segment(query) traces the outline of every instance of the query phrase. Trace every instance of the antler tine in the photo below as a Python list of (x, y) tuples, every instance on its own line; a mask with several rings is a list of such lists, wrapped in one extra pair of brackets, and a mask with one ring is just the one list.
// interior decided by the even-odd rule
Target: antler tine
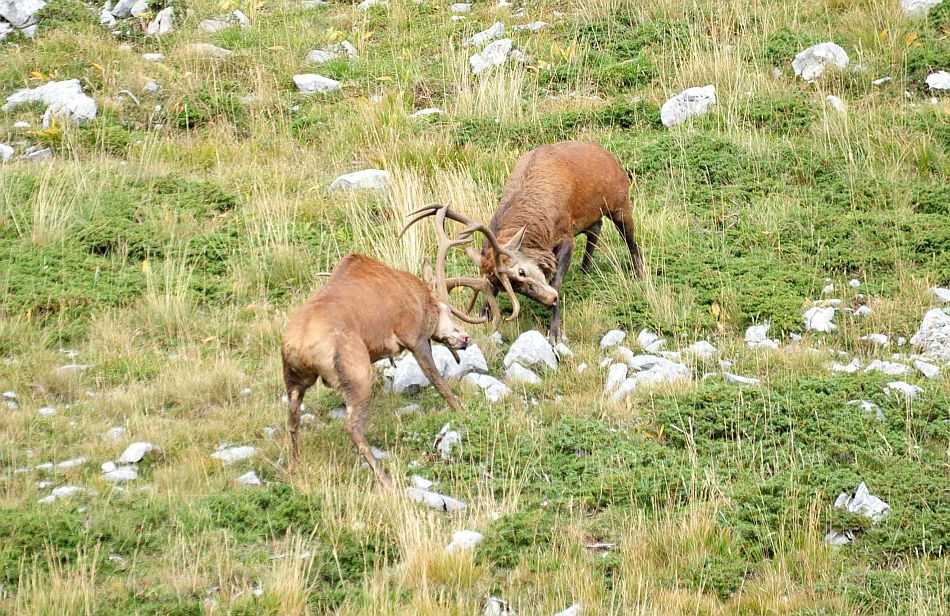
[[(471, 241), (471, 238), (467, 237), (451, 240), (448, 236), (445, 229), (445, 220), (447, 207), (444, 206), (436, 211), (436, 230), (438, 243), (438, 247), (436, 263), (436, 274), (437, 286), (442, 300), (451, 307), (448, 290), (446, 284), (445, 262), (448, 251), (452, 247), (465, 244)], [(453, 306), (453, 313), (456, 311)]]
[[(491, 320), (493, 329), (497, 329), (501, 312), (496, 299), (492, 293), (490, 283), (484, 279), (464, 277), (457, 277), (446, 280), (447, 289), (450, 290), (460, 286), (470, 288), (475, 291), (470, 305), (470, 309), (474, 304), (479, 294), (485, 295), (492, 316)], [(453, 314), (465, 321), (471, 323), (484, 323), (489, 320), (484, 317), (472, 317), (465, 312), (453, 310)]]

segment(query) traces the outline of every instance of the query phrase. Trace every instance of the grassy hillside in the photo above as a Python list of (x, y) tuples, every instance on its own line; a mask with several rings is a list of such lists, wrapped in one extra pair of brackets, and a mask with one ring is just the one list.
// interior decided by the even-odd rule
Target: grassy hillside
[[(391, 0), (363, 12), (347, 1), (309, 9), (296, 0), (174, 2), (175, 31), (147, 38), (140, 19), (99, 26), (97, 7), (75, 0), (48, 0), (35, 42), (12, 36), (0, 44), (0, 97), (53, 80), (78, 78), (100, 109), (95, 122), (42, 128), (42, 104), (0, 113), (0, 143), (52, 147), (52, 161), (0, 164), (0, 390), (16, 392), (20, 404), (0, 411), (0, 612), (34, 614), (480, 614), (489, 596), (504, 597), (519, 615), (547, 615), (579, 602), (585, 614), (945, 614), (950, 612), (950, 380), (830, 371), (831, 362), (869, 361), (915, 352), (907, 343), (936, 299), (929, 288), (950, 283), (950, 95), (932, 99), (923, 79), (934, 69), (950, 70), (950, 0), (912, 21), (894, 0), (580, 0), (516, 2), (510, 9), (476, 1), (464, 20), (452, 20), (447, 3)], [(279, 346), (288, 313), (326, 280), (313, 276), (355, 250), (416, 273), (435, 247), (427, 223), (396, 242), (405, 213), (434, 200), (488, 221), (516, 158), (536, 145), (563, 139), (596, 140), (616, 154), (633, 178), (631, 196), (649, 277), (634, 282), (619, 233), (606, 223), (592, 273), (582, 277), (578, 249), (562, 293), (563, 323), (575, 356), (494, 407), (473, 386), (452, 383), (466, 410), (452, 413), (431, 388), (411, 398), (375, 390), (368, 437), (401, 487), (416, 473), (468, 505), (462, 513), (441, 513), (380, 491), (341, 426), (327, 415), (342, 399), (325, 387), (310, 390), (300, 475), (289, 476)], [(644, 326), (667, 338), (670, 351), (709, 339), (736, 373), (763, 381), (749, 388), (724, 381), (717, 362), (688, 359), (689, 382), (639, 391), (619, 404), (605, 394), (600, 337), (611, 328), (625, 329), (630, 347)], [(462, 41), (498, 20), (528, 58), (473, 77)], [(794, 75), (790, 62), (800, 50), (826, 40), (843, 46), (852, 64), (809, 85)], [(547, 328), (549, 312), (525, 300), (521, 317), (500, 329), (506, 344), (492, 344), (486, 327), (468, 327), (500, 379), (506, 347), (524, 330)], [(715, 84), (719, 104), (680, 126), (664, 128), (658, 108), (684, 88)], [(98, 468), (138, 440), (161, 447), (139, 465), (139, 478), (116, 490)], [(874, 310), (867, 318), (839, 310), (831, 334), (804, 331), (802, 312), (824, 297)], [(879, 524), (832, 505), (862, 481), (892, 509)], [(372, 166), (391, 172), (389, 191), (327, 191), (336, 176)], [(291, 77), (309, 71), (342, 81), (340, 92), (301, 95)], [(462, 434), (462, 454), (443, 462), (431, 443), (447, 421)], [(360, 55), (307, 67), (306, 53), (346, 39)], [(223, 443), (258, 447), (255, 457), (227, 467), (209, 456)], [(747, 326), (768, 322), (780, 349), (749, 348), (742, 339)], [(238, 8), (251, 24), (203, 34), (196, 24)], [(445, 555), (452, 533), (465, 528), (486, 535), (474, 552)], [(883, 387), (898, 377), (924, 388), (915, 400), (885, 395)], [(234, 52), (223, 60), (197, 57), (187, 45), (207, 42)], [(36, 502), (64, 484), (91, 490), (51, 503)], [(851, 531), (854, 541), (838, 549), (822, 543), (828, 530)], [(855, 398), (878, 403), (884, 419), (847, 403)], [(235, 478), (254, 469), (266, 485), (241, 487)], [(552, 24), (536, 33), (509, 28), (538, 19)], [(885, 349), (859, 339), (872, 332), (891, 337)], [(53, 470), (35, 467), (83, 457), (87, 462)], [(436, 106), (446, 113), (411, 120), (409, 113)], [(456, 272), (474, 271), (460, 254), (449, 266)], [(413, 401), (423, 407), (417, 415), (396, 412)], [(830, 94), (845, 101), (844, 114), (825, 100)]]

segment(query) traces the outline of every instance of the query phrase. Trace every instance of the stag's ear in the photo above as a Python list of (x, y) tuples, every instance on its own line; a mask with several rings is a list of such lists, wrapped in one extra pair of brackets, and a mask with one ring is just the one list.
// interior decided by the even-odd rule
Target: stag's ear
[(430, 287), (434, 285), (435, 279), (434, 272), (430, 262), (428, 259), (425, 259), (423, 265), (422, 278), (425, 283), (430, 286)]
[(524, 238), (527, 227), (526, 225), (505, 244), (505, 248), (513, 252), (520, 251)]

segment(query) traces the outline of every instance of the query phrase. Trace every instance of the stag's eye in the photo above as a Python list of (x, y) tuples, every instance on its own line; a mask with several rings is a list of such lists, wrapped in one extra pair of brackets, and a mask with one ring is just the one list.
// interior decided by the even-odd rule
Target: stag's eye
[(518, 272), (518, 276), (521, 277), (525, 277), (525, 272), (523, 269), (519, 269)]

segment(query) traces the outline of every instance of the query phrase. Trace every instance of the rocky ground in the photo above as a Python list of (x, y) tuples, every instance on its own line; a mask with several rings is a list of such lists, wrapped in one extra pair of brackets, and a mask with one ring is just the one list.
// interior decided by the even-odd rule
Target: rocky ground
[[(936, 0), (480, 2), (451, 4), (416, 0), (211, 2), (0, 0), (0, 508), (0, 612), (29, 614), (944, 614), (950, 612), (950, 396), (950, 2)], [(446, 349), (435, 348), (436, 362), (462, 400), (463, 412), (449, 411), (410, 356), (379, 364), (367, 438), (400, 488), (395, 496), (382, 492), (342, 428), (341, 397), (317, 386), (305, 398), (301, 473), (287, 474), (286, 408), (278, 350), (288, 313), (317, 288), (340, 255), (357, 250), (416, 273), (434, 252), (434, 233), (423, 224), (396, 240), (407, 212), (437, 200), (487, 222), (516, 158), (532, 147), (562, 139), (594, 139), (615, 153), (632, 178), (631, 196), (649, 276), (635, 282), (620, 235), (606, 224), (592, 272), (582, 275), (578, 249), (562, 293), (565, 344), (552, 347), (545, 338), (550, 313), (531, 301), (497, 332), (471, 325), (475, 342), (456, 364)], [(473, 267), (457, 254), (448, 268), (470, 275)]]

